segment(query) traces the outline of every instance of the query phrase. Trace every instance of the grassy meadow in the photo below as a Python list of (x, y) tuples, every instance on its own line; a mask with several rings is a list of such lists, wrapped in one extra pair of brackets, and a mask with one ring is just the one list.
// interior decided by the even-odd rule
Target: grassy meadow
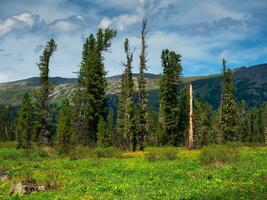
[[(258, 200), (267, 199), (267, 147), (235, 147), (235, 154), (226, 158), (213, 159), (219, 155), (209, 155), (210, 151), (206, 148), (206, 150), (188, 150), (184, 148), (165, 147), (159, 148), (146, 148), (144, 152), (123, 152), (114, 148), (104, 148), (90, 149), (82, 147), (77, 148), (76, 152), (70, 152), (69, 154), (59, 156), (54, 149), (46, 147), (47, 148), (36, 149), (31, 152), (16, 149), (10, 145), (3, 145), (0, 149), (0, 169), (8, 169), (8, 180), (0, 180), (0, 199), (30, 199), (34, 200), (43, 199), (130, 199), (248, 199)], [(11, 188), (13, 184), (24, 181), (28, 181), (49, 186), (47, 191), (40, 192), (35, 191), (28, 195), (9, 194)]]

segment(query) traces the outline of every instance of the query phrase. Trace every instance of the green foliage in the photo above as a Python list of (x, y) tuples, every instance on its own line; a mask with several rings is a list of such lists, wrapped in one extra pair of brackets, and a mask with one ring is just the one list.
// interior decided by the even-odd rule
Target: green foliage
[(36, 100), (35, 103), (36, 121), (35, 119), (36, 125), (36, 133), (38, 134), (36, 137), (39, 142), (39, 143), (43, 143), (45, 144), (52, 141), (51, 140), (52, 136), (50, 130), (51, 124), (51, 115), (50, 117), (51, 111), (49, 105), (49, 96), (51, 93), (51, 86), (49, 82), (49, 65), (51, 57), (57, 49), (57, 45), (53, 39), (52, 39), (47, 42), (45, 49), (40, 57), (40, 62), (37, 64), (39, 68), (40, 72), (40, 78), (41, 88), (36, 91), (35, 96)]
[[(199, 161), (199, 150), (187, 150), (183, 148), (172, 148), (179, 155), (175, 160), (159, 162), (149, 162), (145, 159), (143, 152), (130, 153), (119, 155), (127, 159), (119, 159), (116, 157), (110, 157), (101, 159), (94, 157), (87, 156), (86, 159), (72, 160), (65, 157), (57, 157), (39, 158), (42, 160), (31, 160), (22, 150), (13, 148), (0, 148), (0, 169), (7, 168), (9, 171), (9, 179), (1, 183), (0, 199), (4, 199), (9, 200), (17, 198), (22, 199), (63, 199), (100, 199), (175, 199), (220, 199), (224, 200), (245, 198), (243, 199), (266, 199), (266, 192), (267, 188), (266, 181), (267, 156), (265, 147), (244, 148), (240, 147), (239, 159), (231, 162), (219, 168), (210, 169), (201, 165)], [(26, 177), (26, 171), (29, 171), (30, 177), (35, 179), (36, 183), (46, 185), (53, 182), (52, 178), (58, 183), (59, 187), (42, 192), (34, 192), (26, 196), (10, 196), (9, 192), (12, 185), (19, 182)], [(8, 158), (10, 154), (17, 155), (15, 159), (3, 160), (2, 156), (4, 153)], [(161, 148), (151, 148), (147, 147), (145, 152), (156, 151), (162, 151)], [(93, 149), (82, 147), (90, 153)]]
[(105, 158), (120, 157), (121, 155), (121, 150), (118, 149), (114, 147), (111, 147), (107, 148), (96, 148), (93, 150), (93, 154), (92, 157), (101, 158)]
[(235, 88), (233, 80), (233, 75), (231, 70), (230, 69), (226, 67), (226, 60), (223, 59), (223, 82), (221, 99), (220, 114), (220, 123), (221, 139), (223, 142), (232, 141), (237, 141), (238, 139), (238, 128), (237, 109), (237, 105), (235, 99)]
[(111, 41), (114, 36), (115, 38), (116, 32), (110, 29), (99, 29), (94, 37), (92, 33), (86, 40), (83, 47), (82, 58), (80, 70), (78, 74), (78, 82), (74, 94), (73, 99), (75, 115), (75, 128), (78, 141), (82, 141), (86, 145), (95, 146), (97, 142), (97, 126), (100, 116), (105, 117), (107, 110), (105, 91), (107, 85), (105, 76), (106, 74), (103, 61), (104, 61), (103, 53), (108, 51), (111, 45)]
[(193, 121), (193, 125), (194, 131), (193, 129), (194, 135), (194, 147), (198, 148), (211, 143), (215, 142), (213, 137), (211, 133), (212, 119), (213, 112), (211, 107), (209, 104), (205, 103), (203, 103), (197, 99), (195, 99), (194, 102), (194, 114), (195, 116)]
[(199, 158), (201, 163), (204, 165), (213, 166), (220, 166), (226, 163), (230, 162), (234, 160), (238, 157), (239, 153), (237, 147), (236, 149), (236, 145), (231, 144), (225, 145), (220, 145), (210, 144), (212, 145), (205, 146), (201, 149), (200, 156)]
[(99, 118), (97, 129), (98, 127), (98, 135), (97, 146), (100, 147), (107, 147), (111, 145), (111, 141), (110, 136), (108, 132), (107, 125), (104, 119), (102, 118), (104, 117), (100, 117), (100, 120)]
[(113, 110), (110, 108), (108, 113), (107, 126), (107, 133), (110, 139), (110, 144), (114, 146), (116, 145), (115, 138), (115, 129), (114, 114)]
[(147, 30), (147, 21), (144, 17), (142, 24), (141, 33), (141, 52), (139, 57), (140, 59), (139, 73), (138, 80), (138, 104), (137, 109), (138, 109), (137, 113), (138, 115), (136, 119), (138, 124), (137, 129), (136, 135), (137, 139), (137, 143), (139, 147), (139, 150), (144, 150), (144, 143), (143, 145), (145, 135), (147, 135), (147, 117), (146, 119), (147, 113), (147, 108), (146, 87), (146, 83), (145, 79), (144, 74), (147, 69), (147, 47), (148, 47), (146, 42), (148, 33)]
[(120, 93), (118, 106), (117, 125), (117, 137), (118, 141), (117, 142), (119, 147), (126, 150), (130, 150), (131, 144), (133, 149), (135, 152), (136, 146), (135, 125), (134, 121), (135, 119), (134, 112), (133, 95), (134, 89), (134, 85), (132, 75), (132, 69), (133, 53), (129, 53), (129, 42), (127, 38), (124, 43), (124, 49), (126, 56), (126, 61), (124, 64), (125, 69), (122, 75)]
[(1, 106), (0, 109), (0, 141), (11, 141), (15, 140), (14, 127), (12, 117), (12, 113), (11, 106), (9, 105), (7, 105), (2, 108)]
[(33, 138), (34, 132), (34, 127), (33, 108), (31, 100), (28, 93), (26, 93), (23, 98), (22, 103), (20, 107), (17, 123), (16, 131), (17, 137), (17, 147), (20, 148), (30, 149)]
[(68, 98), (64, 98), (62, 102), (61, 109), (60, 108), (57, 124), (57, 147), (61, 153), (65, 153), (69, 151), (73, 146), (74, 143), (73, 138), (73, 134), (72, 115), (72, 107), (70, 106)]
[(177, 145), (181, 144), (181, 138), (184, 138), (179, 133), (179, 110), (178, 106), (179, 96), (179, 90), (178, 85), (180, 81), (181, 71), (182, 73), (181, 60), (181, 55), (175, 53), (167, 49), (162, 51), (161, 57), (162, 61), (163, 72), (160, 83), (160, 96), (161, 108), (162, 114), (161, 114), (164, 133), (167, 137), (167, 141), (171, 144), (178, 146)]
[(152, 151), (145, 153), (145, 159), (146, 159), (151, 162), (159, 161), (163, 161), (174, 160), (177, 158), (177, 151), (176, 151), (173, 149), (160, 149), (162, 150)]

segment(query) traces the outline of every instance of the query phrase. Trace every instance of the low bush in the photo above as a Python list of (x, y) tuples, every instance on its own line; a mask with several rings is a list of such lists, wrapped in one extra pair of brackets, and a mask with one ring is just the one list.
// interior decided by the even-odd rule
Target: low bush
[(90, 157), (92, 153), (92, 150), (90, 148), (82, 146), (78, 146), (76, 147), (67, 154), (66, 155), (68, 156), (70, 160), (74, 160), (83, 159), (87, 157)]
[(50, 190), (59, 188), (60, 186), (59, 177), (59, 173), (50, 169), (49, 168), (44, 181), (45, 182), (45, 186)]
[(151, 162), (157, 161), (161, 161), (174, 160), (177, 158), (177, 154), (175, 150), (167, 149), (165, 150), (163, 150), (153, 151), (145, 153), (145, 159), (146, 159)]
[(16, 142), (12, 142), (14, 141), (10, 142), (0, 142), (0, 148), (15, 148), (16, 146)]
[(3, 148), (0, 156), (0, 160), (2, 161), (3, 160), (10, 160), (14, 161), (17, 160), (21, 160), (27, 158), (27, 155), (25, 151), (20, 149), (18, 150), (7, 148), (4, 149)]
[(201, 164), (206, 165), (208, 165), (212, 167), (214, 166), (215, 167), (220, 166), (228, 162), (235, 160), (238, 156), (238, 150), (237, 146), (239, 145), (234, 145), (232, 142), (231, 144), (221, 145), (212, 144), (207, 146), (204, 146), (201, 150), (199, 159), (200, 159)]
[(68, 154), (70, 159), (70, 160), (74, 160), (88, 158), (104, 158), (117, 157), (121, 157), (122, 153), (123, 152), (119, 149), (114, 147), (105, 147), (101, 148), (99, 147), (95, 148), (91, 148), (80, 146), (79, 146), (75, 148), (76, 149), (72, 151)]
[(95, 148), (94, 151), (94, 156), (98, 158), (104, 158), (117, 157), (121, 157), (122, 153), (121, 150), (117, 149), (119, 148), (111, 147), (107, 147), (109, 148)]

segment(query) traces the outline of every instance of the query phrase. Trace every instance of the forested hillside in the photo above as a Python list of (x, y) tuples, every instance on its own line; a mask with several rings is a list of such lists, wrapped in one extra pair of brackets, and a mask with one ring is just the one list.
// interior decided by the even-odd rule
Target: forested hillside
[[(267, 100), (267, 64), (260, 64), (255, 66), (236, 68), (234, 71), (234, 81), (236, 85), (236, 97), (238, 101), (245, 100), (250, 107), (258, 105)], [(194, 96), (210, 104), (215, 108), (219, 107), (220, 99), (222, 78), (220, 74), (216, 74), (205, 76), (185, 77), (182, 78), (182, 85), (192, 81), (194, 91)], [(15, 106), (19, 104), (24, 93), (40, 86), (40, 82), (38, 77), (34, 77), (28, 79), (5, 83), (0, 83), (0, 105), (10, 104), (11, 106)], [(58, 102), (65, 95), (69, 96), (73, 90), (74, 85), (77, 81), (77, 78), (71, 78), (51, 77), (50, 81), (54, 88), (52, 102)], [(147, 81), (147, 87), (149, 95), (149, 99), (154, 101), (153, 102), (154, 107), (158, 107), (159, 83), (161, 75), (158, 75), (146, 73), (145, 77)], [(107, 93), (114, 98), (114, 95), (109, 94), (118, 94), (119, 90), (121, 75), (115, 75), (107, 78), (108, 85), (107, 89)], [(138, 74), (133, 74), (133, 77), (136, 87)]]

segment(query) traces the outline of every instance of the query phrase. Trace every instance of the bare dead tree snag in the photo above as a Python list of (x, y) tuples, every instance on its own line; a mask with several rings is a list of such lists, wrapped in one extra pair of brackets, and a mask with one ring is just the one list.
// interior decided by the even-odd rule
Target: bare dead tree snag
[(189, 149), (193, 149), (194, 145), (193, 136), (193, 118), (192, 120), (193, 116), (193, 101), (192, 90), (192, 86), (191, 82), (189, 88), (190, 106), (189, 121), (189, 134), (188, 147)]

